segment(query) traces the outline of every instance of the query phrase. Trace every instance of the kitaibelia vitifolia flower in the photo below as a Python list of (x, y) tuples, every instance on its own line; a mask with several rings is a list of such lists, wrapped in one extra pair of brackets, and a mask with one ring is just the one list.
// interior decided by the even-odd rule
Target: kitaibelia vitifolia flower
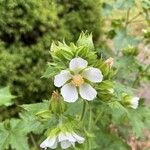
[(79, 98), (78, 93), (79, 93), (82, 98), (86, 100), (90, 101), (96, 98), (97, 92), (91, 85), (91, 83), (99, 83), (103, 80), (103, 76), (101, 72), (102, 71), (97, 68), (91, 67), (89, 66), (88, 68), (88, 62), (80, 57), (76, 57), (72, 59), (69, 64), (69, 69), (67, 70), (62, 70), (59, 74), (55, 76), (54, 83), (55, 86), (58, 87), (62, 87), (61, 90), (61, 95), (63, 96), (64, 100), (65, 101), (70, 102), (74, 102)]

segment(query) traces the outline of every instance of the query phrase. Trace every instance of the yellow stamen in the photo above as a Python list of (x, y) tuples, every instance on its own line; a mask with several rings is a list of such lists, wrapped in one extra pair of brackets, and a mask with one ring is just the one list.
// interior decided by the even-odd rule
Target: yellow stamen
[(76, 86), (79, 86), (84, 83), (84, 81), (83, 77), (79, 74), (75, 75), (74, 75), (72, 79), (72, 83)]

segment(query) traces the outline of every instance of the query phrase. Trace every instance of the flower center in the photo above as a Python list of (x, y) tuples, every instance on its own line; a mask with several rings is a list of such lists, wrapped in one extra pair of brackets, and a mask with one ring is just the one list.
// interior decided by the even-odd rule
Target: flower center
[(72, 83), (76, 86), (79, 86), (84, 83), (84, 81), (83, 77), (79, 74), (75, 75), (74, 75), (72, 79)]

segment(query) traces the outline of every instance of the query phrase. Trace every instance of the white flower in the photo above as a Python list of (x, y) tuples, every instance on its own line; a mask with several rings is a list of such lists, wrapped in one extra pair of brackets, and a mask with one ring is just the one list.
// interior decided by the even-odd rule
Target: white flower
[(130, 102), (130, 106), (134, 109), (136, 109), (138, 107), (139, 101), (139, 97), (133, 97)]
[(54, 149), (57, 147), (57, 141), (56, 137), (51, 137), (53, 138), (47, 137), (49, 138), (45, 138), (47, 139), (45, 140), (41, 143), (40, 147), (45, 149), (49, 148)]
[(56, 148), (59, 141), (62, 149), (66, 149), (72, 146), (74, 147), (76, 142), (80, 143), (81, 144), (83, 143), (85, 139), (82, 137), (78, 135), (74, 132), (64, 132), (66, 133), (60, 132), (58, 135), (51, 138), (49, 137), (44, 141), (41, 143), (40, 147), (45, 149), (49, 148), (53, 149), (57, 149)]
[(86, 66), (88, 65), (88, 62), (85, 60), (79, 57), (75, 57), (77, 58), (72, 59), (69, 64), (69, 69), (71, 70), (63, 70), (57, 75), (55, 77), (54, 81), (54, 85), (57, 87), (62, 87), (61, 90), (61, 94), (66, 102), (75, 102), (78, 98), (78, 90), (80, 95), (83, 99), (89, 100), (88, 101), (92, 100), (96, 97), (97, 93), (95, 89), (88, 83), (86, 82), (89, 81), (94, 83), (98, 83), (102, 81), (103, 77), (103, 76), (100, 70), (96, 68)]
[(85, 139), (82, 137), (78, 135), (74, 132), (70, 133), (69, 132), (65, 133), (60, 133), (58, 137), (58, 141), (60, 142), (61, 146), (62, 149), (66, 149), (70, 147), (71, 146), (75, 146), (75, 142), (77, 142), (81, 144), (83, 143)]

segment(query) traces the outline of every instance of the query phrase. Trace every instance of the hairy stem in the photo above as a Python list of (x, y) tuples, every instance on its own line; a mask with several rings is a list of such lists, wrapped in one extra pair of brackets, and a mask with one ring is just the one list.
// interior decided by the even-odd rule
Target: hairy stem
[(36, 149), (39, 150), (39, 147), (34, 138), (33, 134), (31, 133), (30, 132), (30, 137), (33, 144)]
[(83, 101), (83, 107), (81, 115), (80, 121), (82, 121), (84, 117), (86, 109), (86, 103), (87, 102)]
[[(92, 122), (92, 108), (90, 104), (89, 105), (89, 120), (88, 127), (88, 131), (91, 132)], [(88, 140), (88, 144), (89, 150), (91, 150), (91, 142), (89, 138)]]
[(130, 7), (127, 11), (126, 19), (125, 26), (127, 28), (129, 20), (130, 11)]

